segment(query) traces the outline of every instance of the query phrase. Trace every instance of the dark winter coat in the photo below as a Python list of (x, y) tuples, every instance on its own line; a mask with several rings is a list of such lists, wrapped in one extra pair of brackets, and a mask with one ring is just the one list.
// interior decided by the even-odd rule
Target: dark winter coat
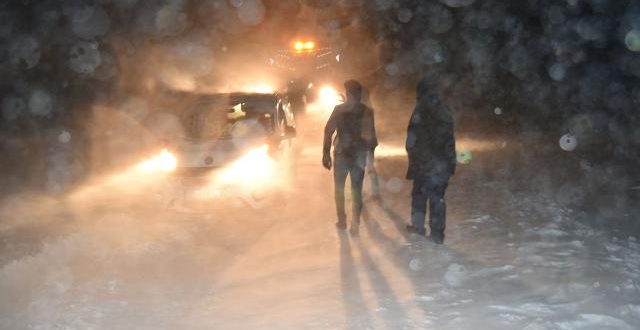
[(376, 135), (373, 110), (360, 102), (346, 102), (335, 107), (326, 125), (324, 130), (323, 151), (325, 155), (329, 154), (331, 147), (333, 134), (337, 131), (334, 143), (334, 151), (336, 155), (352, 156), (361, 151), (373, 151), (378, 144)]
[(423, 85), (423, 90), (418, 89), (419, 98), (409, 123), (407, 132), (406, 147), (409, 160), (409, 165), (407, 173), (407, 179), (414, 179), (430, 175), (454, 175), (456, 166), (456, 157), (453, 119), (447, 107), (442, 104), (436, 94), (426, 92)]

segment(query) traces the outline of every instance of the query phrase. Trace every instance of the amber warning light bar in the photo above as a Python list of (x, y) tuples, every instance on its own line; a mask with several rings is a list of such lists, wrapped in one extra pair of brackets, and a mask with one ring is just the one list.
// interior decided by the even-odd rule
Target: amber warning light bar
[(316, 46), (316, 43), (312, 40), (299, 39), (293, 41), (292, 46), (296, 53), (310, 52), (314, 50)]

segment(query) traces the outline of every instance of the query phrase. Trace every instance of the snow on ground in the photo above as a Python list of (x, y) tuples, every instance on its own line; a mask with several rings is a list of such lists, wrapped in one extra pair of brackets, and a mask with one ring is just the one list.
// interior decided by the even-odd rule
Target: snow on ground
[(127, 196), (126, 200), (75, 204), (68, 200), (17, 196), (6, 199), (0, 211), (0, 329), (463, 329), (636, 329), (640, 327), (640, 244), (632, 234), (617, 237), (579, 217), (578, 212), (556, 206), (550, 197), (533, 192), (502, 189), (506, 182), (477, 180), (472, 164), (461, 166), (448, 191), (449, 212), (446, 245), (436, 246), (422, 238), (404, 235), (404, 223), (408, 218), (410, 185), (403, 179), (405, 158), (392, 152), (377, 161), (382, 197), (380, 201), (368, 197), (359, 238), (335, 231), (330, 173), (321, 169), (317, 147), (302, 150), (291, 185), (282, 200), (253, 204), (234, 197), (211, 201), (208, 209), (190, 212), (162, 209), (153, 198)]

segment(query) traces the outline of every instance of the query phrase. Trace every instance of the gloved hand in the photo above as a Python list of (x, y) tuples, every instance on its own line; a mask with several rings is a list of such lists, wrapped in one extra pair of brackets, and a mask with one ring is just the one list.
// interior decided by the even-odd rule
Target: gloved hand
[(326, 153), (324, 155), (323, 153), (322, 163), (323, 167), (327, 169), (327, 170), (331, 170), (332, 166), (332, 160), (330, 154)]

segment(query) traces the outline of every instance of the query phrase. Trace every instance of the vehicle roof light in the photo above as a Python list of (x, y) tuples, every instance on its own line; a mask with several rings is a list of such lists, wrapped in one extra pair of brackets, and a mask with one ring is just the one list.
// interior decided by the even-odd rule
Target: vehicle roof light
[(292, 45), (293, 49), (298, 53), (307, 52), (311, 51), (315, 49), (316, 45), (315, 41), (307, 39), (299, 39), (294, 41)]

